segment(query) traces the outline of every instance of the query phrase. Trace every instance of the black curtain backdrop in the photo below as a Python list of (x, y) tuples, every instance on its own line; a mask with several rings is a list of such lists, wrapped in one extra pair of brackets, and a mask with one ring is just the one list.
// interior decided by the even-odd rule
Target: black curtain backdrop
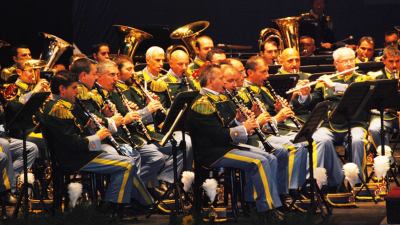
[[(115, 53), (122, 43), (122, 37), (112, 25), (121, 24), (138, 28), (153, 34), (154, 39), (144, 41), (140, 44), (137, 53), (143, 53), (150, 45), (158, 45), (165, 48), (173, 43), (181, 43), (178, 41), (169, 39), (169, 35), (174, 29), (187, 23), (199, 20), (206, 20), (210, 21), (210, 27), (203, 33), (211, 36), (216, 43), (252, 45), (255, 52), (257, 48), (257, 40), (261, 29), (267, 27), (274, 27), (272, 19), (298, 15), (309, 10), (309, 0), (282, 0), (278, 1), (266, 0), (213, 0), (194, 1), (186, 0), (173, 0), (169, 1), (153, 0), (140, 1), (118, 0), (92, 0), (56, 1), (44, 0), (40, 1), (26, 0), (2, 1), (0, 38), (13, 44), (24, 43), (30, 46), (34, 57), (38, 57), (46, 45), (38, 33), (42, 31), (56, 35), (67, 41), (75, 43), (84, 53), (88, 54), (93, 43), (106, 42), (111, 45), (111, 51)], [(396, 0), (379, 1), (375, 0), (327, 0), (326, 12), (333, 20), (335, 36), (339, 40), (351, 35), (357, 40), (361, 37), (367, 35), (374, 37), (378, 48), (382, 46), (384, 31), (400, 24), (400, 1)], [(2, 48), (0, 52), (0, 64), (5, 67), (11, 63), (9, 56), (9, 48)], [(64, 63), (68, 63), (69, 50), (60, 60)]]

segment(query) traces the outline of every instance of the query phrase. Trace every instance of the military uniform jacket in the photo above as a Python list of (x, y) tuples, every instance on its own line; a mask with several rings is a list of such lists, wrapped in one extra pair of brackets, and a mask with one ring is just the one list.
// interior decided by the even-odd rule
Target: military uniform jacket
[(235, 147), (234, 143), (247, 143), (247, 135), (244, 126), (236, 126), (235, 121), (236, 109), (233, 103), (227, 99), (227, 97), (223, 95), (218, 95), (204, 91), (206, 89), (202, 89), (201, 93), (194, 101), (188, 114), (186, 123), (191, 136), (194, 149), (195, 160), (205, 166), (210, 166), (228, 152)]
[(254, 94), (257, 97), (263, 102), (269, 114), (272, 116), (276, 115), (275, 106), (274, 107), (275, 102), (271, 94), (267, 88), (263, 86), (261, 87), (250, 83), (250, 82), (246, 81), (245, 87), (242, 88), (238, 93), (244, 104), (245, 104), (250, 110), (252, 106), (252, 102), (250, 100), (249, 90), (251, 90)]
[(197, 56), (192, 63), (190, 63), (187, 69), (187, 71), (186, 71), (189, 76), (192, 76), (196, 71), (197, 70), (202, 66), (203, 66), (205, 62), (199, 58)]
[(75, 171), (80, 169), (102, 152), (100, 151), (101, 147), (100, 139), (96, 135), (88, 136), (83, 135), (82, 130), (72, 113), (73, 104), (61, 99), (56, 99), (48, 102), (45, 106), (42, 125), (43, 133), (49, 142), (52, 151), (54, 151), (54, 155), (62, 167), (69, 170)]
[[(307, 80), (309, 78), (310, 74), (308, 73), (299, 72), (298, 75), (299, 75), (299, 79), (302, 80)], [(275, 75), (279, 75), (290, 74), (292, 74), (286, 71), (282, 68), (281, 67)]]

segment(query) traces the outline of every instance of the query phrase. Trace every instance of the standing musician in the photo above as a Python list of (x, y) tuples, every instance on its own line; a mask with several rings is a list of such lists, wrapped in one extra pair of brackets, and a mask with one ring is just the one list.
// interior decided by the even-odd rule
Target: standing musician
[[(347, 121), (333, 121), (328, 118), (324, 122), (320, 128), (312, 135), (316, 145), (316, 151), (313, 152), (317, 154), (317, 166), (326, 168), (328, 177), (328, 185), (333, 186), (339, 185), (343, 180), (343, 175), (342, 166), (335, 149), (335, 144), (343, 144), (347, 134)], [(325, 75), (319, 78), (320, 83), (317, 84), (313, 93), (310, 93), (310, 88), (305, 88), (303, 93), (299, 95), (297, 100), (300, 105), (314, 104), (323, 100), (330, 100), (334, 106), (338, 105), (346, 89), (351, 83), (369, 80), (368, 76), (353, 72), (349, 72), (336, 78), (328, 79)], [(357, 118), (351, 121), (352, 153), (352, 160), (359, 168), (360, 172), (364, 171), (366, 158), (365, 153), (365, 149), (367, 130), (367, 126), (369, 119), (369, 113), (364, 109)], [(350, 69), (355, 68), (355, 53), (351, 48), (343, 47), (334, 51), (333, 55), (334, 63), (337, 71), (340, 72)]]
[(229, 167), (238, 168), (244, 170), (246, 174), (247, 182), (251, 182), (257, 195), (256, 202), (257, 211), (262, 214), (268, 211), (281, 206), (282, 204), (279, 198), (276, 177), (278, 167), (276, 157), (271, 154), (266, 153), (268, 157), (249, 151), (244, 151), (239, 149), (235, 144), (242, 143), (246, 143), (248, 136), (252, 134), (254, 130), (258, 125), (254, 117), (250, 117), (242, 122), (239, 122), (240, 118), (236, 118), (236, 109), (223, 93), (224, 91), (222, 72), (219, 66), (211, 65), (204, 68), (199, 77), (202, 88), (199, 95), (194, 101), (189, 112), (187, 121), (193, 144), (195, 145), (196, 162), (198, 166), (204, 166), (213, 168), (224, 167)]
[(214, 48), (214, 44), (212, 38), (208, 36), (204, 35), (203, 35), (196, 38), (195, 48), (196, 56), (193, 62), (189, 64), (187, 71), (188, 76), (192, 76), (195, 71), (202, 67), (205, 62), (207, 61), (206, 57), (208, 52), (213, 48)]
[[(385, 47), (383, 52), (382, 61), (385, 65), (383, 69), (379, 71), (375, 72), (371, 72), (367, 74), (377, 79), (395, 79), (399, 80), (400, 56), (400, 51), (396, 48), (390, 45)], [(385, 139), (385, 144), (389, 144), (390, 137), (394, 130), (399, 129), (399, 125), (398, 114), (394, 110), (388, 109), (384, 114), (384, 119)], [(379, 115), (380, 114), (376, 115), (377, 112), (373, 114), (368, 130), (372, 138), (373, 146), (378, 147), (381, 143), (380, 133), (381, 129), (381, 123)]]
[[(275, 111), (270, 110), (274, 105), (268, 105), (267, 98), (272, 102), (275, 101), (268, 95), (269, 91), (263, 85), (268, 76), (268, 67), (260, 56), (252, 56), (246, 63), (247, 72), (248, 76), (245, 81), (243, 87), (240, 87), (238, 95), (246, 106), (254, 112), (261, 126), (265, 128), (264, 130), (269, 129), (273, 126), (277, 127), (277, 123), (284, 121), (285, 114), (289, 116), (292, 113), (289, 108), (280, 110), (276, 115)], [(286, 194), (288, 189), (296, 189), (302, 185), (306, 178), (307, 150), (303, 145), (294, 145), (289, 139), (293, 139), (296, 133), (292, 132), (284, 135), (282, 131), (276, 130), (274, 135), (270, 135), (267, 140), (276, 148), (283, 149), (281, 153), (284, 156), (278, 156), (278, 165), (281, 171), (285, 171), (284, 175), (281, 174), (278, 186), (283, 186)], [(262, 122), (263, 117), (269, 117), (269, 120)], [(286, 160), (279, 160), (282, 158), (286, 158)], [(258, 98), (259, 102), (254, 98)], [(260, 108), (266, 108), (266, 110)]]
[(302, 80), (307, 80), (310, 75), (311, 74), (304, 73), (300, 71), (300, 57), (299, 53), (296, 49), (292, 48), (288, 48), (284, 49), (279, 57), (279, 61), (282, 66), (278, 71), (277, 75), (288, 74), (299, 74), (299, 79)]
[[(53, 148), (56, 158), (64, 168), (74, 171), (87, 171), (102, 174), (107, 174), (111, 176), (109, 185), (104, 198), (105, 205), (111, 206), (115, 209), (117, 204), (130, 204), (133, 194), (140, 197), (146, 206), (153, 204), (153, 200), (145, 188), (141, 180), (137, 174), (139, 169), (135, 160), (130, 157), (123, 156), (102, 151), (101, 141), (112, 135), (106, 128), (101, 128), (91, 135), (84, 135), (81, 125), (77, 124), (77, 120), (72, 111), (75, 106), (75, 98), (78, 92), (77, 74), (69, 73), (57, 74), (52, 78), (51, 85), (51, 90), (54, 98), (46, 104), (44, 112), (43, 125), (45, 135), (48, 140), (50, 145), (58, 147)], [(112, 207), (103, 207), (105, 209)]]

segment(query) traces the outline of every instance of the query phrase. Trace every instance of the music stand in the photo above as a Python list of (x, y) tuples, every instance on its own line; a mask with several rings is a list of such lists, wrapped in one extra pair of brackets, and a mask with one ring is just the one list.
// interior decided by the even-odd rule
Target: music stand
[(295, 87), (299, 79), (299, 74), (280, 74), (276, 75), (273, 75), (268, 78), (268, 80), (271, 85), (277, 94), (282, 97), (286, 99), (288, 99), (288, 98), (290, 94), (286, 94), (287, 91)]
[[(309, 191), (311, 203), (310, 207), (307, 211), (315, 213), (318, 207), (323, 215), (323, 207), (326, 206), (327, 214), (331, 214), (331, 210), (329, 206), (325, 200), (321, 191), (318, 186), (315, 177), (314, 179), (313, 158), (313, 141), (312, 136), (314, 132), (318, 129), (326, 117), (331, 104), (328, 100), (317, 104), (311, 113), (310, 117), (308, 119), (294, 138), (293, 143), (298, 143), (308, 141), (309, 171), (309, 177), (303, 185), (302, 188), (303, 190), (307, 190), (307, 185), (310, 185)], [(289, 208), (293, 207), (297, 199), (294, 198)]]
[(174, 209), (171, 210), (170, 219), (170, 224), (175, 224), (177, 219), (177, 214), (180, 207), (180, 200), (181, 192), (178, 180), (178, 176), (177, 153), (178, 150), (177, 141), (174, 139), (172, 134), (176, 131), (182, 131), (182, 140), (180, 144), (180, 148), (183, 152), (184, 162), (185, 160), (185, 152), (186, 147), (185, 138), (185, 125), (184, 123), (187, 111), (187, 110), (191, 105), (194, 99), (198, 96), (199, 92), (197, 91), (188, 91), (179, 93), (174, 100), (173, 104), (171, 106), (161, 131), (165, 135), (159, 144), (163, 147), (167, 141), (170, 141), (172, 145), (173, 160), (174, 180), (174, 184), (167, 190), (166, 194), (172, 191), (174, 195), (175, 205)]
[(23, 163), (24, 181), (21, 192), (18, 199), (16, 206), (13, 212), (13, 217), (16, 218), (18, 214), (22, 199), (24, 196), (24, 201), (23, 205), (24, 209), (24, 219), (26, 220), (28, 216), (28, 189), (27, 162), (26, 136), (26, 130), (30, 128), (32, 123), (32, 117), (39, 109), (43, 104), (50, 94), (50, 92), (42, 92), (38, 93), (34, 93), (22, 108), (7, 125), (8, 130), (12, 128), (22, 130), (23, 152)]
[[(360, 115), (361, 112), (367, 110), (368, 103), (371, 101), (373, 95), (376, 90), (377, 89), (370, 85), (370, 82), (357, 82), (349, 85), (345, 92), (343, 97), (330, 116), (329, 120), (334, 124), (345, 123), (347, 124), (347, 149), (345, 155), (347, 156), (347, 160), (351, 162), (352, 160), (352, 139), (351, 130), (352, 126), (351, 122)], [(360, 174), (358, 176), (362, 184), (362, 187), (366, 187), (367, 191), (371, 196), (375, 203), (377, 203), (374, 194), (370, 192), (370, 191), (364, 180), (362, 178)], [(355, 196), (357, 196), (358, 192)]]

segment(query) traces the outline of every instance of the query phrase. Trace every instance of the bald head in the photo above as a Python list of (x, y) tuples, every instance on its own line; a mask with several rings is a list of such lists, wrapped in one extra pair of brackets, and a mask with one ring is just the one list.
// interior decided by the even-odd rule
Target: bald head
[(185, 51), (181, 50), (177, 50), (173, 52), (172, 52), (170, 57), (169, 64), (171, 69), (176, 75), (181, 76), (183, 75), (186, 70), (189, 63), (189, 57)]
[(284, 49), (279, 58), (283, 70), (288, 73), (298, 73), (300, 68), (300, 57), (299, 53), (296, 49), (292, 48), (287, 48), (285, 49)]

